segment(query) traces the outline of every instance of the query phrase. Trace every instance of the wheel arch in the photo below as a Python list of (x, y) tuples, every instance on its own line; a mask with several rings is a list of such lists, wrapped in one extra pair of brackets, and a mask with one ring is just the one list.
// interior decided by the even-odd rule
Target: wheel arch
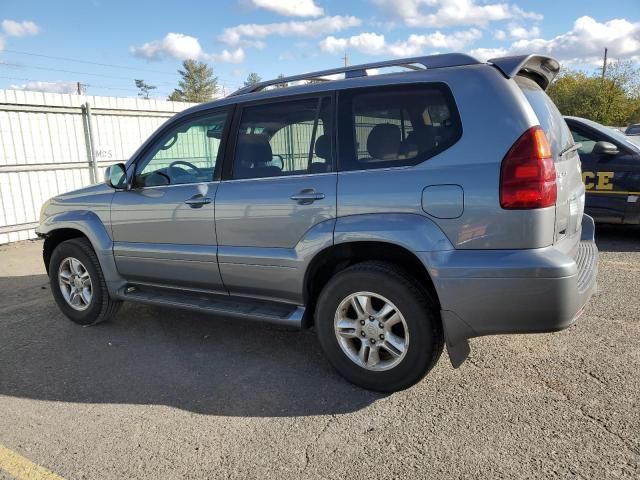
[(81, 231), (75, 228), (58, 228), (51, 231), (44, 237), (43, 254), (43, 258), (47, 275), (49, 272), (49, 264), (54, 250), (59, 245), (65, 241), (77, 238), (84, 238), (90, 241), (86, 235)]
[(95, 212), (84, 210), (72, 210), (48, 216), (41, 224), (37, 230), (38, 234), (45, 239), (43, 250), (43, 259), (48, 273), (50, 257), (53, 251), (60, 243), (73, 238), (86, 238), (96, 254), (110, 293), (114, 297), (120, 296), (120, 291), (126, 283), (119, 273), (117, 269), (113, 252), (113, 243), (109, 232), (102, 220)]
[[(309, 313), (314, 312), (316, 299), (329, 280), (337, 273), (352, 265), (363, 262), (375, 260), (388, 262), (398, 266), (405, 270), (413, 277), (431, 294), (439, 309), (440, 305), (438, 294), (427, 268), (421, 260), (411, 251), (405, 247), (396, 243), (385, 241), (353, 241), (333, 245), (317, 253), (306, 270), (304, 280), (304, 301)], [(309, 315), (306, 323), (311, 323), (311, 315)]]

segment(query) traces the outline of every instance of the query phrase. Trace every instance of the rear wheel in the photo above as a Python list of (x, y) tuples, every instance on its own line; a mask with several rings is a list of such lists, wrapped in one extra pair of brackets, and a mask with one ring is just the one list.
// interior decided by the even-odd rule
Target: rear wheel
[(76, 238), (60, 243), (52, 253), (49, 265), (49, 272), (51, 291), (59, 307), (68, 318), (81, 325), (93, 325), (111, 318), (118, 310), (122, 302), (112, 299), (109, 295), (101, 268), (96, 255), (89, 241), (83, 238)]
[(317, 302), (316, 315), (316, 327), (319, 340), (328, 359), (343, 376), (355, 384), (368, 389), (389, 392), (405, 389), (421, 380), (436, 363), (442, 351), (444, 342), (438, 309), (432, 297), (417, 281), (406, 272), (391, 264), (380, 262), (364, 262), (348, 268), (334, 276), (323, 290)]

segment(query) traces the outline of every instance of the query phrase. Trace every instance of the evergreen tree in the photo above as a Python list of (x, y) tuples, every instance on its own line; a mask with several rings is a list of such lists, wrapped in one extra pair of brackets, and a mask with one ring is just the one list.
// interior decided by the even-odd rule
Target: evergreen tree
[(262, 79), (257, 73), (253, 72), (248, 75), (248, 76), (244, 83), (244, 86), (247, 87), (255, 85), (261, 82), (263, 80)]
[[(276, 88), (285, 88), (289, 86), (290, 85), (286, 82), (284, 82), (282, 83), (276, 84)], [(282, 74), (279, 74), (277, 78), (277, 79), (281, 80), (282, 79), (286, 77)]]
[(206, 63), (190, 59), (186, 59), (182, 65), (183, 68), (177, 71), (182, 77), (179, 83), (179, 88), (175, 89), (170, 95), (168, 99), (172, 101), (178, 101), (200, 103), (210, 101), (218, 91), (218, 78), (214, 75), (212, 70)]

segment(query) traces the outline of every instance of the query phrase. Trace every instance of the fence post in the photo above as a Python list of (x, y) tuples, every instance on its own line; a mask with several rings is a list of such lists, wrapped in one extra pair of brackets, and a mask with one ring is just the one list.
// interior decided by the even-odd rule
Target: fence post
[(87, 102), (82, 106), (86, 116), (86, 121), (87, 125), (89, 158), (91, 178), (92, 183), (97, 183), (99, 180), (99, 171), (95, 155), (95, 135), (93, 125), (90, 102)]

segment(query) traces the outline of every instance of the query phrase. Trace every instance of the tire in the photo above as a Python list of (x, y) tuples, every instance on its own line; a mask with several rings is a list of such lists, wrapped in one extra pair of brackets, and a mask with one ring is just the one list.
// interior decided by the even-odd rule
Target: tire
[[(436, 364), (443, 350), (444, 340), (438, 306), (431, 295), (408, 273), (392, 264), (383, 262), (363, 262), (347, 268), (334, 276), (323, 289), (318, 299), (315, 315), (318, 339), (329, 361), (341, 375), (354, 384), (364, 388), (381, 392), (392, 392), (405, 389), (419, 382)], [(364, 308), (359, 313), (356, 309), (357, 304)], [(401, 343), (405, 345), (402, 349), (394, 347)], [(381, 316), (386, 311), (397, 312)], [(367, 294), (353, 297), (358, 292)], [(389, 305), (390, 311), (383, 304)]]
[[(115, 315), (123, 302), (110, 298), (97, 256), (90, 243), (86, 238), (75, 238), (60, 243), (52, 253), (49, 265), (49, 274), (51, 291), (56, 302), (63, 313), (72, 321), (83, 326), (94, 325), (107, 320)], [(70, 295), (69, 291), (79, 285), (75, 283), (76, 279), (82, 283), (81, 293), (74, 298), (73, 302), (77, 306), (74, 308), (67, 299)], [(61, 271), (65, 278), (71, 274), (71, 280), (63, 286), (59, 275)], [(85, 271), (91, 283), (86, 283)], [(78, 276), (76, 272), (83, 272), (83, 277)], [(67, 293), (65, 298), (63, 288)]]

